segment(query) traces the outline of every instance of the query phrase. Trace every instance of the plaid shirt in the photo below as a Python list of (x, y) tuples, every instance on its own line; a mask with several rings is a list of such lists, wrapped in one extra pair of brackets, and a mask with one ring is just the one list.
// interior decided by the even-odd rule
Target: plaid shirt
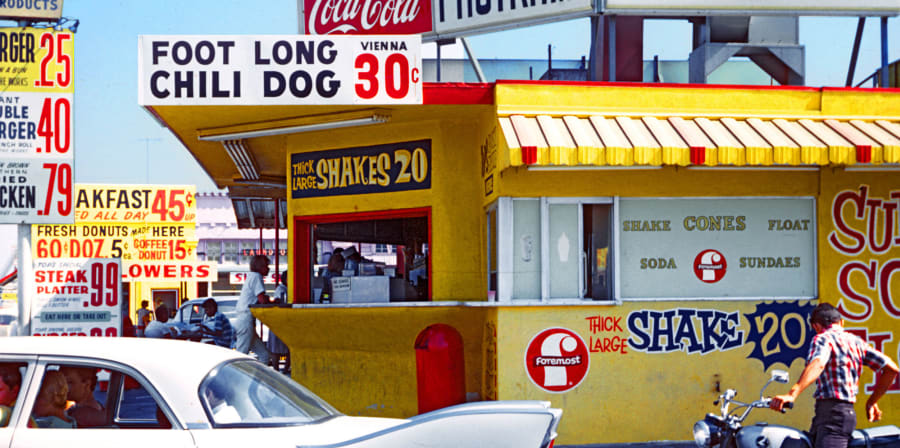
[(223, 313), (217, 312), (212, 318), (204, 314), (202, 325), (216, 332), (222, 331), (221, 336), (213, 337), (215, 344), (227, 348), (231, 348), (234, 338), (234, 333), (233, 328), (228, 319)]
[(888, 359), (885, 355), (873, 348), (857, 336), (845, 331), (838, 325), (834, 325), (823, 332), (815, 335), (812, 340), (809, 354), (807, 358), (808, 363), (815, 359), (820, 359), (825, 362), (825, 368), (816, 381), (817, 387), (814, 395), (814, 399), (836, 399), (855, 403), (858, 392), (858, 383), (863, 364), (876, 371), (884, 367)]

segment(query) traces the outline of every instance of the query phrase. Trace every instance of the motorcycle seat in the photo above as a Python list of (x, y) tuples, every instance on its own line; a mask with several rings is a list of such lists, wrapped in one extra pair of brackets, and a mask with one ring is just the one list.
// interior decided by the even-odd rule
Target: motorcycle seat
[(872, 428), (860, 429), (853, 431), (849, 447), (856, 448), (874, 448), (897, 444), (900, 440), (900, 428), (894, 425), (887, 425)]

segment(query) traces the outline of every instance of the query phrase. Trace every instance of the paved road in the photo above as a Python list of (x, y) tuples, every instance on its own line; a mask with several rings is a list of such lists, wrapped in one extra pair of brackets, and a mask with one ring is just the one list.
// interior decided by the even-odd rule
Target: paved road
[(624, 443), (606, 444), (565, 445), (554, 445), (555, 448), (695, 448), (696, 446), (693, 441), (655, 441), (651, 442)]

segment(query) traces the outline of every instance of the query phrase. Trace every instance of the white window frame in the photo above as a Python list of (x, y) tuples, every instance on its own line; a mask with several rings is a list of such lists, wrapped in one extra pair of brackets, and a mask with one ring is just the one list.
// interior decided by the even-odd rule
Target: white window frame
[[(514, 240), (513, 204), (514, 200), (539, 200), (540, 214), (541, 258), (541, 296), (539, 303), (566, 304), (602, 304), (621, 303), (617, 300), (596, 301), (584, 297), (586, 276), (584, 267), (586, 258), (584, 252), (583, 205), (604, 204), (613, 205), (613, 214), (612, 218), (614, 252), (618, 249), (616, 242), (617, 205), (614, 197), (524, 197), (518, 198), (500, 197), (495, 204), (497, 212), (497, 255), (498, 259), (497, 290), (496, 301), (507, 303), (528, 303), (534, 301), (526, 300), (516, 300), (512, 299), (513, 259)], [(578, 251), (581, 268), (578, 274), (578, 281), (581, 286), (581, 297), (550, 297), (550, 271), (549, 210), (551, 205), (564, 205), (566, 204), (577, 205), (577, 213), (578, 239), (574, 244)], [(618, 275), (614, 259), (612, 260), (614, 276)], [(613, 284), (613, 297), (617, 297), (617, 285)]]

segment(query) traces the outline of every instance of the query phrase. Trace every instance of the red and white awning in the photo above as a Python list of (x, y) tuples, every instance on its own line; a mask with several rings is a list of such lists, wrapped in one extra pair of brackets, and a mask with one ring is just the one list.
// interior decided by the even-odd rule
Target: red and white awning
[(753, 166), (839, 165), (900, 163), (900, 123), (886, 120), (787, 119), (676, 117), (595, 115), (588, 116), (512, 115), (499, 118), (512, 166), (660, 166), (664, 165)]

